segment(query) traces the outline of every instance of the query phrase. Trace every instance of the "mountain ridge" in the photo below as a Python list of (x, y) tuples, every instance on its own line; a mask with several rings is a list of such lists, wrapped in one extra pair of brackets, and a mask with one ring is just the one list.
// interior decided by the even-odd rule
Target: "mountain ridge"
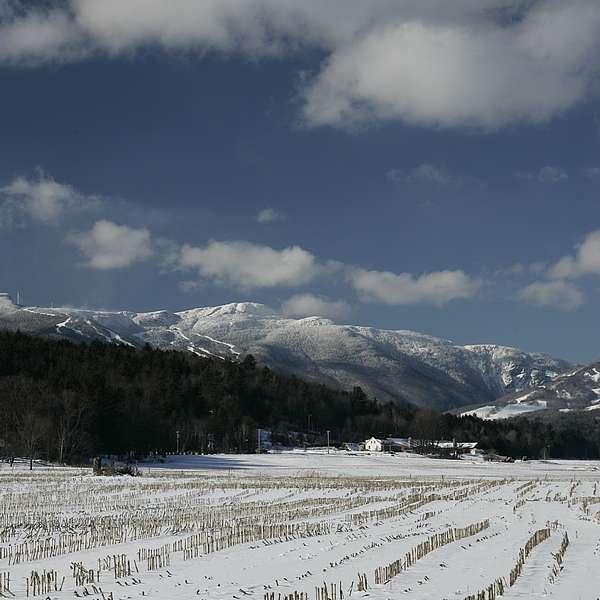
[(497, 399), (493, 404), (473, 407), (459, 414), (469, 414), (489, 420), (494, 420), (526, 415), (577, 412), (590, 412), (600, 410), (600, 361), (596, 361), (589, 364), (561, 374), (550, 381), (530, 388), (524, 393), (511, 393)]
[(393, 401), (442, 410), (463, 406), (494, 402), (497, 398), (547, 383), (572, 366), (569, 362), (539, 353), (528, 353), (515, 348), (490, 344), (458, 345), (449, 340), (408, 330), (390, 330), (354, 325), (342, 325), (318, 316), (292, 319), (263, 304), (251, 302), (239, 302), (172, 312), (162, 310), (146, 312), (125, 311), (104, 311), (66, 307), (54, 308), (18, 306), (0, 298), (0, 327), (48, 337), (82, 341), (99, 340), (142, 347), (146, 344), (163, 349), (187, 350), (199, 355), (235, 360), (252, 353), (260, 363), (311, 380), (346, 389), (359, 385), (370, 395), (382, 401)]

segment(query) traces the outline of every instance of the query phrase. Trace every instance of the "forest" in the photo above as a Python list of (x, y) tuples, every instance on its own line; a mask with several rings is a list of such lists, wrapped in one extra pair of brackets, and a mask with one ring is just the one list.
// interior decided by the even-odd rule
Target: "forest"
[(94, 342), (83, 344), (0, 331), (0, 457), (20, 456), (73, 464), (82, 463), (99, 454), (135, 458), (154, 453), (175, 452), (178, 443), (181, 452), (256, 452), (258, 428), (271, 429), (273, 442), (283, 445), (324, 444), (327, 429), (333, 445), (364, 440), (372, 435), (408, 437), (418, 440), (441, 440), (478, 441), (481, 448), (512, 457), (600, 458), (600, 421), (589, 413), (574, 413), (486, 422), (474, 417), (459, 417), (406, 405), (380, 404), (357, 387), (350, 391), (337, 390), (287, 374), (278, 373), (258, 364), (250, 354), (239, 362), (200, 357), (190, 353)]

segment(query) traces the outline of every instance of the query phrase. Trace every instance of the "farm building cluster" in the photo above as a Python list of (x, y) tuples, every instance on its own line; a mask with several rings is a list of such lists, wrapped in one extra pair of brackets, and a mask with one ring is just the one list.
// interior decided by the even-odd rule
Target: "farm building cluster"
[(466, 454), (474, 454), (478, 452), (477, 446), (479, 442), (459, 442), (455, 440), (449, 441), (432, 441), (414, 440), (411, 438), (401, 438), (393, 437), (381, 438), (371, 437), (359, 446), (358, 450), (363, 450), (371, 452), (410, 452), (431, 453), (449, 457), (455, 457)]

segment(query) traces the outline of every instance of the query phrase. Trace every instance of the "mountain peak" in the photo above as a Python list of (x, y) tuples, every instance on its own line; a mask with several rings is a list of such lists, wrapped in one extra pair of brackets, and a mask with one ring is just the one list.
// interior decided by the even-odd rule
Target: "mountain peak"
[(278, 315), (277, 311), (264, 304), (249, 302), (237, 302), (209, 307), (203, 307), (182, 311), (176, 314), (183, 315), (197, 314), (206, 317), (219, 317), (229, 315), (271, 316)]

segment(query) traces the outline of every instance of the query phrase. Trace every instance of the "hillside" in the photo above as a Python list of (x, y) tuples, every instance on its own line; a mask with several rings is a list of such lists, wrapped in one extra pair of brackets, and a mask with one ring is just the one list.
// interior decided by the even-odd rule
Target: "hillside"
[(59, 462), (76, 462), (99, 453), (140, 456), (155, 451), (175, 451), (178, 436), (181, 450), (196, 452), (254, 452), (259, 428), (273, 431), (273, 441), (286, 445), (325, 444), (328, 429), (332, 444), (364, 440), (372, 436), (412, 437), (418, 440), (477, 440), (479, 447), (514, 456), (541, 456), (544, 452), (557, 457), (600, 457), (600, 425), (593, 419), (578, 419), (577, 413), (561, 415), (560, 422), (545, 423), (529, 420), (482, 421), (472, 417), (463, 418), (414, 407), (376, 403), (358, 387), (347, 393), (258, 366), (250, 355), (239, 361), (200, 357), (188, 351), (168, 351), (95, 341), (80, 344), (8, 332), (0, 332), (0, 456), (35, 456)]
[(600, 362), (596, 362), (563, 374), (551, 381), (534, 387), (525, 393), (514, 393), (503, 396), (491, 404), (477, 407), (464, 413), (491, 420), (508, 418), (513, 416), (530, 415), (542, 413), (568, 413), (581, 411), (590, 412), (600, 410)]

